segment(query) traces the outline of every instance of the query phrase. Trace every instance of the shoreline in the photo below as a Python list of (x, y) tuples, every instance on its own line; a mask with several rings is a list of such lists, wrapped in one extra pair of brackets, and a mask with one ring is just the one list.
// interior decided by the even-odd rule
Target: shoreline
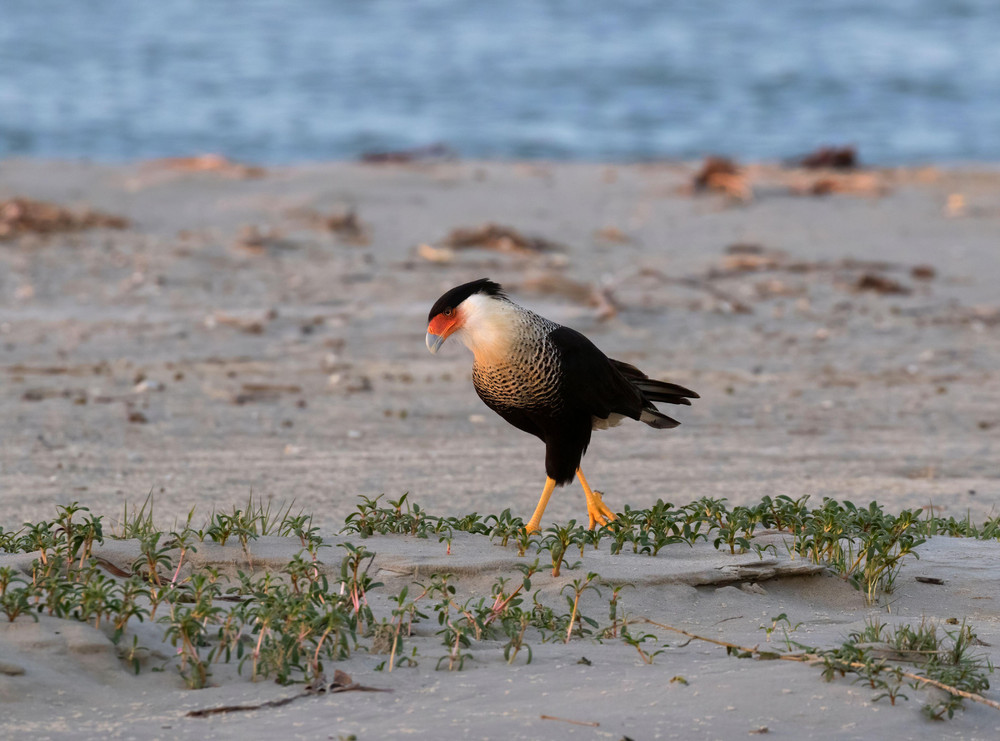
[[(410, 165), (430, 166), (452, 164), (469, 165), (575, 167), (603, 167), (639, 168), (662, 166), (676, 166), (697, 167), (709, 157), (724, 157), (746, 166), (756, 166), (779, 169), (798, 169), (796, 162), (811, 153), (803, 152), (782, 158), (767, 158), (759, 159), (725, 151), (709, 152), (689, 157), (672, 157), (626, 160), (601, 159), (489, 158), (466, 157), (457, 152), (446, 155), (423, 155), (424, 146), (410, 149), (375, 151), (337, 159), (274, 160), (246, 158), (217, 151), (166, 153), (156, 156), (116, 159), (104, 159), (85, 156), (68, 157), (12, 153), (0, 154), (0, 165), (15, 163), (59, 165), (82, 165), (111, 168), (128, 168), (165, 162), (208, 158), (255, 167), (280, 170), (335, 166), (364, 165), (374, 167), (396, 167)], [(1000, 167), (1000, 160), (920, 160), (897, 162), (867, 161), (862, 153), (858, 153), (858, 162), (849, 169), (881, 171), (886, 172), (938, 169), (949, 172), (975, 172), (981, 170), (992, 171)], [(365, 157), (398, 156), (405, 158), (397, 161), (366, 161)]]

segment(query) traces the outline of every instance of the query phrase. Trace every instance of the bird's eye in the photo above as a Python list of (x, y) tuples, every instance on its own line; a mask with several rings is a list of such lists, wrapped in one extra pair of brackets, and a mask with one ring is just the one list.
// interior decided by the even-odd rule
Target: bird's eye
[(447, 307), (449, 308), (446, 308), (444, 312), (443, 312), (446, 317), (450, 317), (453, 313), (453, 309), (451, 307)]

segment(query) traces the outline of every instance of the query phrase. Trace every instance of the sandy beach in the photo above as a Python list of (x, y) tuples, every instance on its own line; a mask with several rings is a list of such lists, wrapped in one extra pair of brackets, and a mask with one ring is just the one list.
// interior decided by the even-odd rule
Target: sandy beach
[[(527, 519), (544, 484), (543, 447), (486, 410), (471, 387), (471, 356), (456, 342), (432, 357), (424, 345), (427, 309), (444, 290), (480, 276), (498, 280), (518, 302), (585, 333), (608, 354), (697, 391), (702, 399), (675, 414), (682, 426), (662, 432), (631, 424), (596, 435), (584, 463), (588, 478), (615, 511), (713, 497), (750, 505), (764, 496), (878, 502), (889, 512), (916, 507), (978, 523), (997, 515), (1000, 502), (1000, 172), (993, 168), (810, 171), (749, 164), (726, 192), (691, 188), (700, 163), (608, 165), (442, 161), (379, 164), (339, 163), (260, 168), (202, 159), (111, 165), (23, 160), (0, 161), (0, 203), (29, 199), (122, 219), (92, 228), (0, 232), (0, 524), (6, 531), (53, 515), (56, 505), (77, 501), (112, 521), (151, 495), (162, 528), (257, 498), (308, 512), (331, 544), (360, 496), (408, 497), (437, 516), (510, 510)], [(507, 665), (495, 644), (478, 646), (466, 671), (434, 671), (442, 648), (432, 629), (417, 639), (418, 667), (375, 672), (381, 658), (358, 651), (340, 667), (361, 683), (393, 692), (330, 694), (275, 708), (203, 718), (184, 717), (191, 709), (275, 699), (298, 691), (219, 668), (207, 690), (188, 690), (173, 668), (133, 675), (101, 629), (44, 617), (0, 626), (0, 659), (26, 671), (0, 675), (0, 735), (29, 734), (34, 738), (429, 738), (738, 738), (761, 730), (776, 738), (993, 739), (1000, 730), (1000, 711), (971, 703), (950, 722), (927, 721), (916, 692), (895, 707), (848, 679), (825, 684), (817, 669), (790, 662), (740, 662), (718, 647), (657, 633), (668, 646), (650, 665), (620, 641), (539, 644), (531, 664)], [(760, 644), (772, 617), (786, 612), (804, 643), (833, 646), (875, 614), (886, 620), (969, 619), (994, 665), (1000, 661), (1000, 549), (996, 542), (934, 538), (906, 560), (888, 612), (830, 573), (803, 575), (785, 553), (767, 576), (739, 571), (709, 544), (674, 546), (655, 557), (590, 555), (580, 569), (538, 582), (552, 596), (592, 565), (640, 585), (626, 593), (630, 613), (742, 645)], [(516, 575), (516, 555), (478, 539), (457, 537), (449, 556), (437, 542), (376, 535), (368, 541), (381, 581), (398, 590), (425, 561), (458, 574), (467, 594), (487, 594), (497, 573)], [(576, 484), (556, 491), (542, 527), (586, 514)], [(513, 231), (485, 246), (464, 246), (452, 232), (491, 224)], [(267, 541), (254, 546), (262, 564), (288, 561), (295, 544)], [(147, 646), (158, 639), (155, 624), (135, 627)], [(21, 554), (0, 557), (21, 570), (31, 565)]]

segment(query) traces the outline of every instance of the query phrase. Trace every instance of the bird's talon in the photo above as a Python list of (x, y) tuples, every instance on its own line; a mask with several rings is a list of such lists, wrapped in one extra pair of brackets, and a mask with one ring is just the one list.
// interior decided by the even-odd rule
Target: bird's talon
[(590, 521), (590, 529), (594, 529), (595, 524), (599, 524), (606, 527), (610, 521), (616, 519), (615, 515), (603, 502), (603, 493), (594, 489), (590, 502), (588, 500), (588, 513)]

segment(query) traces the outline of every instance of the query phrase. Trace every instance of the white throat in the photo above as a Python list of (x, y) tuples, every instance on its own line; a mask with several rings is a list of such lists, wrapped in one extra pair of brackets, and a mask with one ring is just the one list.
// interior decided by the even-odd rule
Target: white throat
[(461, 303), (460, 308), (462, 316), (462, 327), (454, 334), (473, 352), (477, 365), (496, 365), (504, 363), (509, 356), (512, 342), (518, 335), (518, 325), (521, 318), (517, 306), (508, 301), (482, 294), (474, 294)]

